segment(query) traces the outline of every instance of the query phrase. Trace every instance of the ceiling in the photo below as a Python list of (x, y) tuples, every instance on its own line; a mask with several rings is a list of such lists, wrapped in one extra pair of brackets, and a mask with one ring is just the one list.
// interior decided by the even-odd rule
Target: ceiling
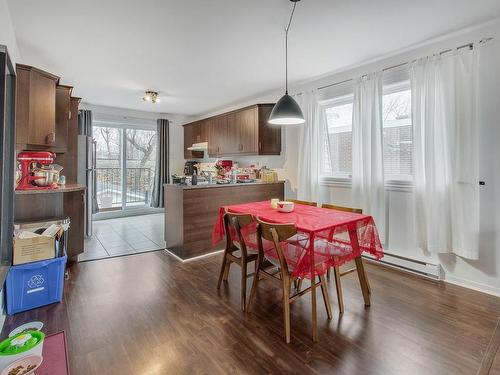
[[(190, 115), (201, 114), (282, 87), (284, 76), (284, 31), (291, 5), (288, 0), (91, 0), (79, 1), (57, 0), (9, 0), (9, 7), (23, 63), (34, 65), (61, 76), (63, 84), (75, 85), (74, 94), (89, 103), (149, 111)], [(291, 83), (307, 80), (387, 53), (425, 40), (500, 16), (500, 0), (376, 0), (302, 0), (298, 5), (289, 40), (289, 66)], [(161, 102), (156, 104), (142, 102), (141, 98), (146, 88), (160, 91)]]

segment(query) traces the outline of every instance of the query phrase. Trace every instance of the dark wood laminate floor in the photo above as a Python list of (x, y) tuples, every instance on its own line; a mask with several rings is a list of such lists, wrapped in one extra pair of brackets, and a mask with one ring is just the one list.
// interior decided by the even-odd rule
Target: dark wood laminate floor
[(292, 305), (292, 342), (287, 346), (282, 337), (282, 317), (279, 292), (263, 282), (256, 299), (257, 304), (252, 315), (246, 316), (241, 313), (239, 302), (238, 267), (231, 268), (230, 285), (217, 292), (216, 285), (221, 255), (185, 263), (181, 263), (165, 252), (154, 252), (72, 265), (70, 279), (66, 284), (64, 302), (6, 318), (3, 335), (17, 325), (35, 319), (45, 322), (48, 333), (66, 330), (68, 338), (71, 374), (269, 374), (293, 373), (304, 374), (404, 374), (469, 375), (477, 372), (500, 314), (500, 298), (416, 277), (375, 265), (366, 265), (372, 288), (372, 306), (365, 309), (355, 273), (343, 277), (346, 310), (342, 317), (338, 316), (333, 279), (330, 283), (330, 294), (334, 312), (334, 319), (328, 322), (318, 291), (318, 315), (319, 343), (313, 344), (310, 337), (310, 296), (300, 299)]

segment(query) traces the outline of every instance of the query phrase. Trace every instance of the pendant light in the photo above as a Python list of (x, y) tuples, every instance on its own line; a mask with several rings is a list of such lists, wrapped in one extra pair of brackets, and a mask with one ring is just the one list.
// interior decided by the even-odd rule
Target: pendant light
[(305, 120), (301, 109), (297, 102), (288, 94), (288, 34), (293, 18), (295, 10), (298, 0), (289, 0), (294, 3), (288, 24), (285, 30), (285, 95), (277, 102), (273, 108), (269, 118), (268, 123), (274, 125), (295, 125), (304, 124)]

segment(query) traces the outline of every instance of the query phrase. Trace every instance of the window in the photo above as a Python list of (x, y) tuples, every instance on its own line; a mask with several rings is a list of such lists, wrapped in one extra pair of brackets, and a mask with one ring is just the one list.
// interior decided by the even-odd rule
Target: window
[(323, 132), (324, 136), (320, 137), (323, 141), (322, 147), (321, 174), (326, 176), (330, 176), (344, 178), (350, 178), (352, 171), (352, 128), (353, 106), (353, 96), (349, 95), (321, 103), (321, 113), (322, 119), (320, 119), (324, 127)]
[(396, 84), (384, 86), (383, 105), (383, 135), (384, 171), (386, 180), (411, 180), (413, 172), (412, 160), (413, 152), (413, 133), (411, 113), (411, 93), (409, 80)]
[[(392, 181), (411, 181), (413, 173), (413, 134), (411, 110), (411, 92), (409, 79), (400, 77), (396, 83), (385, 84), (383, 90), (382, 106), (383, 134), (383, 156), (385, 179)], [(350, 179), (352, 175), (352, 156), (353, 106), (354, 96), (352, 94), (337, 97), (320, 102), (321, 145), (321, 176), (330, 177), (341, 179)]]

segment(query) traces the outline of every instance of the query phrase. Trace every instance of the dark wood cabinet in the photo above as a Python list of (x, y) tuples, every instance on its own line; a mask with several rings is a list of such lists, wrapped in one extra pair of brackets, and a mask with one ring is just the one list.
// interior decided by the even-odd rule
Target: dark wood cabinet
[(195, 153), (186, 149), (195, 143), (208, 141), (208, 156), (213, 157), (243, 155), (279, 155), (281, 151), (281, 126), (272, 126), (267, 123), (269, 116), (274, 104), (259, 104), (184, 125), (184, 155), (186, 159), (203, 157), (202, 153)]
[(64, 214), (70, 217), (70, 229), (68, 232), (67, 256), (74, 259), (78, 254), (84, 253), (85, 221), (85, 190), (80, 191), (76, 191), (65, 193), (63, 200)]
[(62, 173), (66, 178), (66, 184), (77, 184), (78, 152), (78, 116), (79, 104), (82, 98), (75, 97), (71, 97), (69, 102), (70, 106), (70, 112), (67, 130), (66, 152), (57, 154), (56, 163), (60, 165), (64, 168)]
[(213, 157), (217, 157), (230, 154), (230, 145), (228, 141), (229, 140), (228, 125), (227, 116), (218, 116), (213, 118), (206, 120), (204, 126), (208, 131), (208, 152), (209, 156)]
[(258, 117), (258, 125), (259, 123), (258, 132), (258, 145), (259, 155), (280, 155), (281, 151), (281, 126), (271, 125), (267, 122), (274, 106), (273, 104), (267, 104), (259, 106)]
[(55, 128), (56, 137), (54, 146), (52, 148), (53, 151), (57, 153), (65, 153), (68, 149), (68, 134), (69, 122), (71, 117), (70, 102), (72, 87), (62, 85), (58, 85), (56, 88), (56, 96)]
[(195, 122), (197, 123), (192, 123), (184, 126), (184, 159), (194, 159), (203, 158), (203, 152), (197, 151), (192, 151), (187, 149), (195, 143), (199, 143), (202, 135), (201, 134), (202, 131), (200, 122)]
[(56, 87), (59, 77), (30, 66), (17, 64), (16, 69), (17, 75), (16, 114), (16, 142), (18, 145), (18, 149), (29, 149), (33, 145), (35, 149), (55, 147), (56, 139)]

